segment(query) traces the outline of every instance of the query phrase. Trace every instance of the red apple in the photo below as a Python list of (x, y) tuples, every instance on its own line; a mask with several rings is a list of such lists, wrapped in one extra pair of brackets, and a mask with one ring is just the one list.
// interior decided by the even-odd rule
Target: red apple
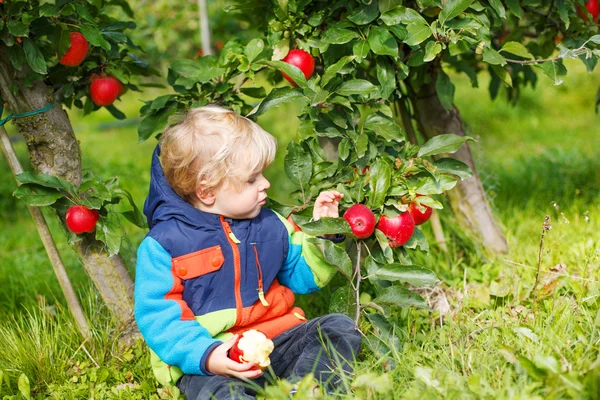
[[(295, 66), (300, 69), (303, 73), (306, 79), (310, 78), (314, 70), (315, 64), (314, 58), (308, 53), (306, 51), (297, 49), (298, 50), (291, 50), (282, 61)], [(282, 72), (282, 76), (287, 80), (293, 84), (295, 84), (292, 78)]]
[(410, 212), (406, 211), (399, 215), (394, 217), (387, 217), (386, 215), (382, 215), (379, 220), (377, 227), (389, 240), (390, 247), (399, 247), (408, 241), (414, 232), (415, 226), (415, 222)]
[[(412, 216), (416, 225), (420, 225), (429, 220), (432, 214), (433, 210), (432, 208), (424, 205), (420, 205), (415, 202), (411, 202), (408, 211)], [(421, 197), (418, 194), (417, 197)]]
[[(592, 15), (593, 19), (596, 24), (598, 23), (598, 17), (600, 13), (600, 4), (599, 0), (589, 0), (586, 4), (586, 8), (591, 15)], [(586, 21), (588, 20), (587, 14), (578, 6), (577, 8), (578, 14), (578, 15)]]
[(294, 231), (295, 232), (303, 231), (301, 229), (295, 222), (292, 218), (292, 214), (291, 214), (287, 217), (287, 221), (291, 223), (293, 225)]
[(86, 38), (79, 32), (70, 32), (71, 44), (68, 50), (65, 55), (58, 60), (59, 63), (66, 66), (73, 67), (78, 66), (85, 58), (87, 54), (88, 50), (88, 42)]
[(102, 76), (94, 79), (90, 86), (90, 95), (93, 102), (98, 106), (109, 106), (124, 92), (124, 85), (113, 76)]
[(354, 235), (359, 239), (366, 239), (374, 232), (376, 220), (374, 214), (368, 207), (362, 204), (354, 204), (344, 213), (343, 217), (349, 224)]
[(99, 220), (100, 216), (97, 210), (91, 210), (82, 205), (76, 205), (69, 208), (66, 213), (66, 223), (69, 230), (74, 233), (77, 234), (94, 231), (97, 221)]
[(274, 343), (261, 332), (257, 330), (251, 329), (241, 333), (234, 345), (229, 351), (229, 358), (239, 363), (246, 363), (250, 362), (255, 363), (254, 369), (266, 369), (270, 364), (270, 360), (269, 356), (274, 348)]

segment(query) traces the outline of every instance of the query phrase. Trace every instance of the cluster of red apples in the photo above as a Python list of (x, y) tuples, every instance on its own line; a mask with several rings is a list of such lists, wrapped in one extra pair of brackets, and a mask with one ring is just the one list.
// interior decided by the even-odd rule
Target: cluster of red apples
[[(112, 76), (103, 74), (93, 74), (90, 78), (90, 95), (92, 102), (98, 106), (110, 106), (120, 95), (124, 93), (125, 87), (119, 80)], [(58, 60), (59, 63), (68, 67), (75, 67), (81, 64), (86, 57), (89, 47), (88, 40), (79, 32), (70, 32), (71, 44), (65, 55)]]
[(412, 202), (409, 205), (407, 210), (396, 216), (390, 217), (382, 214), (376, 223), (376, 216), (366, 205), (360, 204), (354, 204), (344, 213), (343, 217), (349, 224), (354, 235), (359, 239), (368, 239), (377, 227), (388, 239), (390, 247), (398, 247), (404, 244), (412, 237), (416, 225), (420, 225), (428, 221), (432, 214), (433, 210), (427, 206)]

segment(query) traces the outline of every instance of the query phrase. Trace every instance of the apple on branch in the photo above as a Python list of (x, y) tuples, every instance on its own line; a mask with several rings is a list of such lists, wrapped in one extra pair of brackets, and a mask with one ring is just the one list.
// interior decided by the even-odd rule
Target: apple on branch
[(392, 248), (401, 246), (409, 240), (413, 234), (415, 229), (415, 222), (410, 212), (406, 211), (401, 214), (393, 217), (389, 217), (385, 215), (381, 216), (377, 225), (377, 227), (389, 240), (389, 244)]
[[(433, 210), (432, 208), (422, 204), (415, 202), (411, 202), (409, 206), (408, 211), (412, 216), (416, 225), (420, 225), (424, 223), (429, 220), (432, 214)], [(417, 195), (418, 198), (422, 195)]]
[(93, 102), (98, 106), (111, 106), (117, 98), (124, 92), (124, 85), (119, 80), (112, 76), (106, 76), (104, 75), (98, 76), (94, 74), (91, 76), (90, 95)]
[[(314, 72), (315, 64), (314, 58), (307, 52), (303, 50), (297, 49), (295, 50), (291, 50), (282, 61), (295, 66), (301, 70), (307, 80), (310, 78)], [(282, 72), (283, 77), (294, 85), (296, 84), (289, 76)]]
[(86, 233), (94, 231), (96, 224), (100, 218), (98, 211), (93, 209), (91, 210), (82, 205), (74, 205), (69, 208), (66, 213), (66, 225), (70, 231), (76, 234)]
[(365, 239), (371, 236), (375, 229), (376, 219), (374, 214), (366, 205), (360, 204), (354, 204), (344, 213), (343, 218), (347, 221), (351, 228), (354, 235), (359, 239)]
[(66, 66), (73, 67), (78, 66), (85, 58), (87, 54), (89, 46), (87, 40), (84, 35), (79, 32), (70, 32), (70, 39), (71, 43), (69, 48), (67, 52), (58, 60), (59, 63)]
[(270, 364), (270, 355), (274, 349), (274, 345), (272, 341), (265, 336), (262, 332), (254, 329), (250, 329), (242, 333), (238, 338), (236, 342), (229, 352), (229, 358), (239, 363), (255, 363), (254, 369), (266, 369)]

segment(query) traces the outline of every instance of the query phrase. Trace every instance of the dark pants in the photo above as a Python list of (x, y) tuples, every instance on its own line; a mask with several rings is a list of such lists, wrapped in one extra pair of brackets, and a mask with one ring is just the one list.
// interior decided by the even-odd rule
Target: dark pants
[[(344, 315), (338, 314), (330, 314), (310, 320), (279, 335), (273, 339), (274, 345), (274, 350), (270, 357), (271, 361), (271, 366), (276, 377), (288, 379), (295, 381), (312, 372), (319, 381), (321, 381), (327, 391), (333, 391), (339, 387), (341, 373), (352, 374), (352, 364), (361, 344), (361, 333), (355, 329), (354, 321)], [(213, 376), (184, 375), (177, 384), (182, 393), (186, 394), (188, 400), (229, 399), (254, 399), (256, 391), (240, 379), (217, 375)], [(262, 388), (269, 377), (270, 373), (268, 368), (264, 376), (252, 381)]]

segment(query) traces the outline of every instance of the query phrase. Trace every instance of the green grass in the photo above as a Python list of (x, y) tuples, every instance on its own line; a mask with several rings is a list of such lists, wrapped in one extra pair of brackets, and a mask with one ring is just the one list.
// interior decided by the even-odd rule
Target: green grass
[[(414, 260), (437, 271), (452, 311), (441, 320), (438, 312), (395, 310), (389, 319), (398, 325), (402, 346), (387, 358), (376, 357), (365, 347), (356, 366), (357, 374), (385, 389), (385, 379), (389, 379), (389, 391), (376, 394), (376, 388), (363, 385), (354, 389), (364, 398), (472, 399), (597, 398), (600, 391), (600, 282), (600, 195), (600, 162), (596, 154), (600, 144), (599, 117), (592, 112), (599, 75), (589, 75), (574, 63), (565, 85), (557, 88), (541, 76), (537, 91), (523, 90), (519, 106), (489, 100), (484, 77), (478, 90), (470, 88), (466, 79), (458, 77), (456, 100), (471, 135), (479, 139), (473, 147), (477, 165), (497, 217), (508, 240), (511, 252), (503, 257), (489, 257), (455, 226), (452, 216), (445, 210), (440, 213), (451, 251), (442, 254), (434, 242), (428, 225), (424, 229), (433, 246), (429, 254), (413, 254)], [(64, 242), (65, 235), (50, 213), (45, 212), (66, 266), (94, 329), (94, 339), (82, 344), (35, 229), (24, 205), (10, 196), (16, 185), (3, 158), (0, 162), (0, 266), (0, 371), (0, 396), (19, 394), (18, 381), (21, 374), (29, 379), (33, 394), (39, 398), (92, 398), (159, 398), (143, 345), (123, 353), (113, 341), (114, 326), (94, 292), (74, 252)], [(141, 208), (148, 188), (150, 156), (156, 141), (137, 144), (136, 124), (117, 124), (108, 114), (98, 113), (85, 117), (74, 111), (70, 116), (82, 147), (84, 165), (104, 177), (119, 176), (122, 185), (130, 191)], [(285, 146), (295, 136), (296, 118), (292, 108), (281, 108), (261, 118), (260, 123), (277, 137), (280, 149), (276, 162), (266, 173), (272, 181), (270, 195), (285, 202), (292, 187), (285, 179), (282, 166)], [(541, 288), (550, 268), (564, 263), (565, 269), (535, 306), (531, 292), (535, 277), (544, 216), (551, 216), (552, 229), (546, 233), (541, 262)], [(343, 282), (337, 278), (330, 287), (315, 295), (301, 296), (298, 301), (312, 317), (326, 312), (329, 295)], [(135, 249), (146, 232), (124, 224), (131, 238), (126, 257), (132, 263)], [(138, 105), (136, 94), (129, 93), (122, 106), (129, 117), (136, 117)], [(20, 159), (27, 166), (26, 148), (22, 141), (14, 143)]]

